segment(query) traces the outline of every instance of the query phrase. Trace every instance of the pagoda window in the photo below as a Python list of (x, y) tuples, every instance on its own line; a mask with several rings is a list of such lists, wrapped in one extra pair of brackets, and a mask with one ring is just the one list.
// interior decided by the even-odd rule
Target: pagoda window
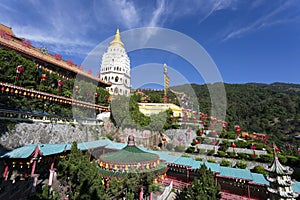
[(118, 88), (116, 87), (114, 91), (115, 94), (118, 94)]
[(119, 71), (119, 67), (117, 67), (117, 71)]
[(115, 82), (118, 82), (119, 78), (117, 75), (115, 78)]
[(107, 81), (107, 76), (105, 76), (104, 80)]

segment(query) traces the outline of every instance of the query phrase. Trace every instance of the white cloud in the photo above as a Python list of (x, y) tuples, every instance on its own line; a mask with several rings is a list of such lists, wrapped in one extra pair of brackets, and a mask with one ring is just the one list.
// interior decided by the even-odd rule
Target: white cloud
[(264, 15), (259, 18), (256, 18), (256, 20), (250, 24), (241, 28), (233, 30), (224, 37), (223, 41), (226, 41), (233, 38), (237, 38), (241, 37), (246, 34), (250, 32), (253, 32), (269, 26), (290, 21), (292, 19), (288, 19), (287, 16), (285, 18), (277, 19), (278, 15), (279, 15), (284, 11), (289, 8), (292, 4), (291, 1), (285, 1), (284, 4), (282, 4), (278, 5), (275, 9), (268, 13)]
[(159, 25), (159, 23), (162, 23), (161, 18), (162, 15), (165, 11), (165, 0), (160, 0), (162, 1), (157, 1), (158, 5), (156, 9), (154, 11), (152, 15), (152, 17), (147, 25), (147, 26), (151, 27), (155, 27)]

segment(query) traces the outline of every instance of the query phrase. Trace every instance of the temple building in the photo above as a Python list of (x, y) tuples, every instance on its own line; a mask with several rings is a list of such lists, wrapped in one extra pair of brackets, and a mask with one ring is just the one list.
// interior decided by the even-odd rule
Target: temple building
[(164, 162), (160, 162), (160, 158), (157, 154), (146, 152), (135, 146), (134, 136), (130, 135), (128, 138), (128, 144), (122, 149), (118, 151), (104, 154), (99, 157), (98, 163), (100, 167), (100, 173), (105, 176), (110, 177), (124, 177), (128, 173), (143, 173), (152, 172), (158, 175), (158, 177), (163, 179), (163, 175), (167, 171), (167, 167)]
[(278, 156), (276, 152), (276, 148), (274, 148), (274, 160), (272, 164), (267, 168), (266, 169), (269, 173), (269, 175), (265, 177), (269, 182), (269, 186), (267, 190), (269, 194), (269, 198), (273, 200), (285, 200), (283, 199), (289, 200), (293, 200), (295, 199), (300, 195), (293, 191), (292, 185), (296, 182), (291, 179), (291, 176), (294, 170), (292, 168), (285, 166), (281, 165), (279, 161)]
[(107, 88), (110, 94), (115, 95), (124, 95), (129, 96), (130, 92), (130, 61), (128, 56), (125, 50), (124, 45), (121, 39), (119, 29), (117, 29), (114, 39), (111, 41), (107, 51), (103, 54), (100, 72), (100, 77), (102, 81), (106, 82), (110, 82), (113, 84)]

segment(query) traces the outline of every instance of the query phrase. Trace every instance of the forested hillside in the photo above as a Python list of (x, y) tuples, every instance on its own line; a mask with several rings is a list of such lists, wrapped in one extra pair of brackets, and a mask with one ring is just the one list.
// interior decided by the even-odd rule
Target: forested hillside
[[(227, 99), (227, 106), (226, 119), (229, 123), (229, 129), (234, 130), (235, 125), (240, 125), (243, 131), (266, 133), (272, 138), (278, 141), (282, 141), (286, 140), (288, 135), (300, 133), (300, 85), (296, 84), (277, 83), (269, 84), (248, 83), (250, 84), (225, 84), (225, 87)], [(209, 92), (206, 85), (194, 85), (192, 86), (198, 98), (200, 106), (200, 110), (205, 113), (210, 113), (211, 103)], [(173, 90), (180, 91), (188, 91), (186, 89), (187, 85), (172, 87)]]

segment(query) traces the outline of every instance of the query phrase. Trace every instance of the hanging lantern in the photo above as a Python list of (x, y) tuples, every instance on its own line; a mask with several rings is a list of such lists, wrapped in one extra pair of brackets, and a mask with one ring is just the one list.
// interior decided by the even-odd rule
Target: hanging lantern
[(166, 139), (165, 136), (164, 138), (163, 136), (162, 141), (164, 141), (165, 143)]
[(75, 86), (75, 90), (77, 93), (80, 89), (80, 87), (79, 86)]
[(10, 93), (14, 93), (14, 90), (12, 89), (11, 88)]
[(58, 80), (58, 90), (60, 93), (62, 89), (62, 85), (65, 83), (61, 80)]
[(235, 126), (236, 134), (238, 137), (240, 135), (241, 127), (238, 125)]
[(9, 92), (9, 88), (5, 88), (7, 89), (4, 91)]
[(233, 142), (231, 146), (233, 147), (231, 148), (236, 148), (236, 144), (234, 143)]
[(5, 91), (5, 87), (3, 86), (1, 89), (2, 93), (3, 92)]
[(15, 94), (18, 94), (19, 93), (18, 90), (15, 90)]
[(16, 69), (16, 80), (19, 80), (21, 73), (25, 71), (23, 67), (21, 66), (23, 65), (18, 65)]
[(195, 143), (195, 144), (199, 144), (199, 142), (196, 138)]
[(42, 86), (44, 86), (44, 82), (47, 78), (46, 74), (42, 74), (41, 78)]
[(94, 93), (94, 95), (97, 99), (98, 95), (99, 97), (98, 93)]

